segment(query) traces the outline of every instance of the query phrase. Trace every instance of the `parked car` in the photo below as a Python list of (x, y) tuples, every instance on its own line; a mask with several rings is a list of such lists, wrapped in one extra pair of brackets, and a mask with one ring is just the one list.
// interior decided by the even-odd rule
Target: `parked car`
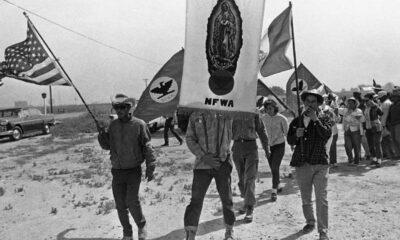
[(21, 108), (16, 107), (12, 108), (8, 108), (0, 109), (0, 138), (8, 137), (12, 140), (20, 140), (25, 135), (35, 133), (50, 134), (50, 127), (55, 124), (55, 120), (53, 115), (43, 115), (38, 109), (34, 108)]

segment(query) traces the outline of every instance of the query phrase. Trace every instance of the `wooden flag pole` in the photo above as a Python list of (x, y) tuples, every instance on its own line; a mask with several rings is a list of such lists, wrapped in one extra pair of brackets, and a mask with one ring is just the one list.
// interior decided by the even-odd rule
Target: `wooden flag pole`
[(81, 94), (74, 84), (73, 83), (69, 76), (62, 66), (59, 61), (55, 56), (46, 42), (40, 34), (28, 16), (26, 12), (23, 12), (24, 15), (35, 31), (38, 35), (41, 40), (45, 45), (47, 49), (50, 53), (57, 64), (67, 78), (67, 79), (71, 85), (75, 90), (85, 106), (87, 110), (93, 119), (96, 125), (97, 129), (100, 129), (100, 126), (98, 121), (94, 115), (91, 111), (89, 107), (86, 103)]
[[(301, 115), (300, 96), (299, 91), (299, 85), (297, 69), (297, 64), (296, 53), (295, 44), (294, 27), (293, 20), (293, 16), (292, 14), (291, 21), (291, 25), (292, 41), (293, 49), (294, 63), (295, 77), (296, 87), (296, 91), (298, 110), (298, 125), (299, 127), (302, 126)], [(303, 155), (303, 138), (300, 138), (300, 143), (301, 155)], [(292, 9), (292, 4), (293, 3), (289, 2), (289, 5)]]
[(283, 107), (291, 112), (294, 116), (295, 118), (295, 112), (285, 103), (271, 90), (273, 89), (271, 89), (259, 79), (259, 80), (270, 92)]

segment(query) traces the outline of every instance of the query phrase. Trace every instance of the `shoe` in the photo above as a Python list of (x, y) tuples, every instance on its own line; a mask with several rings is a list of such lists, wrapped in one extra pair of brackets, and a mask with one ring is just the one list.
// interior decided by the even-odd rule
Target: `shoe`
[(253, 208), (247, 208), (246, 214), (244, 218), (244, 221), (247, 223), (251, 223), (253, 220)]
[(224, 240), (235, 240), (233, 233), (233, 227), (231, 226), (227, 226), (226, 229), (225, 236)]
[(271, 198), (271, 201), (275, 202), (277, 199), (277, 193), (272, 193), (271, 196), (270, 200)]
[(241, 214), (239, 215), (244, 214), (247, 212), (247, 208), (248, 207), (244, 206), (242, 207), (238, 210), (238, 214)]
[(329, 240), (329, 238), (327, 234), (322, 232), (321, 232), (319, 236), (319, 240)]
[(166, 143), (160, 146), (163, 146), (161, 147), (168, 146), (170, 145), (167, 143)]
[(307, 234), (311, 232), (315, 229), (315, 225), (313, 224), (306, 224), (303, 228), (302, 232), (304, 233), (302, 234)]
[(133, 237), (129, 236), (125, 236), (120, 240), (133, 240)]
[(183, 144), (183, 140), (179, 140), (179, 145), (182, 145)]
[(147, 236), (147, 231), (145, 225), (143, 228), (139, 228), (138, 231), (138, 240), (146, 240)]
[(186, 230), (186, 240), (195, 240), (195, 238), (196, 232), (191, 230)]
[(277, 190), (277, 193), (281, 193), (283, 190), (282, 186), (281, 188), (280, 186)]
[(372, 161), (368, 164), (371, 165), (375, 165), (379, 162), (375, 161)]

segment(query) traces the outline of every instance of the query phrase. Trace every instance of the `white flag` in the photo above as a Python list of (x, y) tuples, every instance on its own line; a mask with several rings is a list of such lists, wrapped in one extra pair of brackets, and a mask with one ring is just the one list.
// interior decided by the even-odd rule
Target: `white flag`
[(264, 9), (264, 0), (203, 0), (199, 1), (187, 0), (186, 37), (184, 64), (181, 93), (179, 104), (180, 110), (191, 109), (205, 109), (229, 112), (233, 114), (247, 112), (255, 112), (256, 100), (259, 48)]

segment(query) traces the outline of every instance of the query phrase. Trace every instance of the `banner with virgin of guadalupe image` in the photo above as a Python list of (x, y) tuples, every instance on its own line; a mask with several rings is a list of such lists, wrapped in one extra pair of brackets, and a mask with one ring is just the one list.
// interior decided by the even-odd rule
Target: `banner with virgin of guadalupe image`
[(243, 113), (254, 113), (256, 109), (257, 75), (259, 70), (258, 62), (265, 0), (203, 0), (199, 1), (187, 0), (186, 33), (184, 64), (179, 105), (179, 111), (192, 111), (198, 109), (214, 110), (236, 115)]

